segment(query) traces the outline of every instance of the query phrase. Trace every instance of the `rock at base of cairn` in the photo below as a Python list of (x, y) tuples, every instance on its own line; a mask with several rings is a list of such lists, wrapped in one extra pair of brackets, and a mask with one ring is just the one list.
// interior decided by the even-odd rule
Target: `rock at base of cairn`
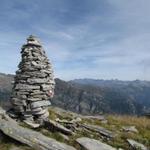
[(54, 139), (51, 138), (43, 135), (43, 134), (40, 133), (27, 128), (25, 128), (21, 126), (7, 115), (4, 110), (0, 107), (0, 135), (1, 137), (1, 132), (6, 135), (13, 139), (14, 139), (20, 142), (21, 143), (25, 144), (37, 150), (76, 150), (75, 148), (64, 143), (59, 142)]
[(11, 102), (13, 106), (13, 113), (10, 115), (14, 117), (28, 121), (31, 125), (31, 122), (35, 120), (37, 121), (42, 120), (46, 118), (48, 118), (49, 114), (47, 109), (45, 108), (52, 104), (48, 101), (53, 97), (54, 93), (54, 85), (55, 85), (52, 67), (38, 39), (35, 37), (31, 35), (27, 40), (27, 44), (23, 45), (21, 53), (22, 59), (19, 65), (18, 66), (19, 68), (17, 72), (16, 70), (16, 74), (13, 88)]

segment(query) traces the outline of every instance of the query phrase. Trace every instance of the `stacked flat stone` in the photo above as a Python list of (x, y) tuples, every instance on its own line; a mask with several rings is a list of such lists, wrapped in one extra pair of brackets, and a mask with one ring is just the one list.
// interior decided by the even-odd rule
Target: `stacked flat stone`
[(54, 85), (55, 85), (52, 67), (38, 39), (35, 37), (31, 35), (27, 40), (27, 44), (23, 45), (21, 53), (22, 57), (22, 61), (20, 63), (18, 67), (19, 68), (16, 72), (15, 80), (13, 89), (11, 101), (13, 106), (13, 110), (17, 116), (18, 117), (23, 119), (24, 120), (32, 120), (30, 121), (38, 120), (42, 120), (48, 118), (49, 114), (47, 107), (51, 104), (49, 100), (53, 97), (54, 93)]

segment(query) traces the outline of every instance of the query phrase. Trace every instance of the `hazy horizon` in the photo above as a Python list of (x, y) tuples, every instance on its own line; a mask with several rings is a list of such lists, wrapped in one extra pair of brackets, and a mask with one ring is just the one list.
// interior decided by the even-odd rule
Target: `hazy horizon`
[[(123, 80), (112, 78), (108, 79), (100, 78), (88, 78), (86, 77), (82, 78), (78, 78), (68, 79), (70, 80), (62, 79), (60, 76), (60, 78), (55, 76), (54, 78), (57, 79), (63, 80), (67, 82), (69, 81), (76, 80), (98, 80), (111, 81), (119, 81), (126, 82), (139, 81), (143, 81), (150, 82), (150, 80), (142, 80), (138, 79), (130, 80)], [(15, 77), (15, 73), (8, 73), (0, 72), (0, 74), (10, 75), (14, 75)]]
[(41, 0), (30, 0), (30, 2), (23, 0), (1, 0), (0, 11), (0, 53), (1, 51), (0, 60), (0, 72), (8, 74), (14, 74), (21, 59), (20, 56), (21, 46), (26, 42), (26, 38), (31, 34), (37, 35), (41, 41), (49, 59), (52, 63), (54, 71), (55, 77), (65, 80), (69, 80), (82, 78), (103, 79), (111, 80), (109, 79), (128, 80), (150, 80), (150, 27), (150, 15), (149, 17), (150, 9), (149, 10), (150, 0), (131, 0), (133, 1), (125, 0), (81, 0), (63, 0), (59, 1), (47, 0), (39, 1)]

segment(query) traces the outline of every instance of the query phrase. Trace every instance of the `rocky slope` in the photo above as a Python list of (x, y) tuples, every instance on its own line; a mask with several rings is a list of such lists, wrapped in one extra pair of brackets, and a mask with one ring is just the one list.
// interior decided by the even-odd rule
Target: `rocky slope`
[(68, 110), (72, 110), (72, 111), (84, 114), (89, 114), (87, 113), (93, 114), (106, 113), (110, 113), (129, 114), (140, 114), (142, 111), (142, 106), (138, 104), (135, 100), (130, 97), (122, 92), (114, 88), (104, 87), (100, 87), (89, 85), (75, 84), (62, 81), (63, 80), (56, 79), (56, 93), (54, 98), (52, 102), (55, 105), (64, 108)]
[(7, 106), (9, 105), (8, 101), (10, 98), (12, 88), (12, 84), (14, 76), (9, 74), (8, 75), (1, 73), (0, 74), (0, 105)]
[(124, 93), (124, 94), (132, 97), (137, 102), (145, 106), (146, 107), (150, 107), (150, 89), (150, 81), (143, 81), (139, 80), (129, 81), (113, 80), (103, 80), (87, 79), (76, 79), (69, 82), (74, 83), (85, 85), (88, 85), (107, 88), (119, 90), (119, 91)]
[(16, 122), (9, 117), (5, 113), (1, 108), (0, 111), (0, 132), (0, 139), (1, 137), (0, 144), (0, 149), (3, 150), (15, 150), (13, 149), (30, 150), (36, 149), (43, 150), (87, 150), (122, 150), (120, 149), (129, 150), (133, 150), (133, 149), (137, 150), (141, 149), (142, 150), (148, 150), (150, 147), (150, 131), (149, 129), (150, 125), (150, 121), (148, 118), (131, 116), (108, 115), (104, 115), (90, 116), (81, 115), (68, 111), (55, 107), (50, 107), (49, 110), (50, 115), (48, 119), (57, 124), (54, 125), (59, 125), (63, 126), (72, 132), (72, 134), (64, 133), (61, 132), (55, 128), (51, 127), (47, 128), (49, 126), (42, 126), (39, 128), (34, 129), (30, 127), (23, 123)]

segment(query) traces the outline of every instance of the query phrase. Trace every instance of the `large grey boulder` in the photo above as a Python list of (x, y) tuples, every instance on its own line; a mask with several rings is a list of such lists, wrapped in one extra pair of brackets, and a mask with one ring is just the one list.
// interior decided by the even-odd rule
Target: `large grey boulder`
[(102, 141), (100, 141), (93, 139), (85, 137), (81, 137), (81, 138), (76, 139), (76, 141), (83, 149), (88, 150), (117, 150), (111, 146), (101, 142)]

